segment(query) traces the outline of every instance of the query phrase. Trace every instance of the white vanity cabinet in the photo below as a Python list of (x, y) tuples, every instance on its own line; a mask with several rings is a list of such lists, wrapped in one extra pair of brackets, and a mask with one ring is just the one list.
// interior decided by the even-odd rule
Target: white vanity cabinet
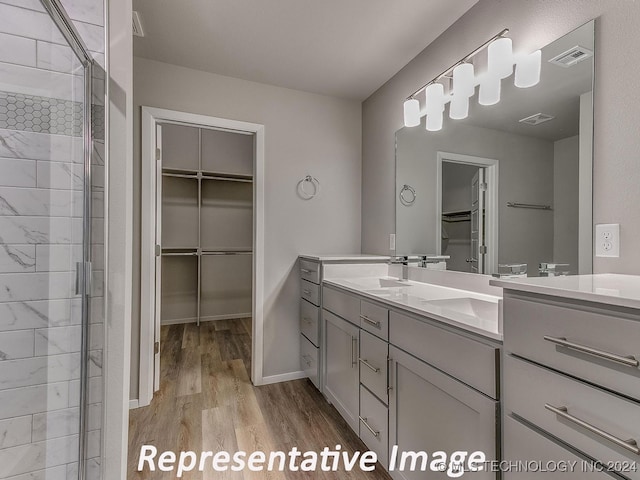
[[(484, 452), (488, 460), (497, 459), (496, 442), (498, 436), (499, 402), (486, 396), (443, 372), (392, 345), (390, 351), (389, 441), (389, 445), (397, 445), (399, 452), (414, 451), (424, 451), (428, 452), (443, 451), (451, 453), (455, 451)], [(395, 479), (417, 480), (427, 478), (449, 478), (446, 472), (429, 472), (425, 478), (425, 472), (405, 470), (390, 472)], [(495, 473), (486, 470), (482, 472), (474, 472), (471, 478), (486, 479), (495, 478)]]
[[(640, 310), (581, 299), (513, 290), (505, 290), (504, 311), (505, 353), (504, 370), (504, 387), (505, 416), (504, 459), (521, 460), (524, 451), (526, 458), (546, 462), (562, 457), (580, 459), (576, 468), (588, 478), (619, 478), (640, 479), (640, 344)], [(539, 450), (524, 444), (529, 435), (546, 438)], [(613, 472), (589, 473), (592, 459), (598, 461)], [(534, 478), (533, 473), (505, 472), (504, 479)], [(524, 436), (517, 432), (528, 432)]]
[[(322, 288), (323, 307), (321, 317), (325, 333), (324, 364), (322, 373), (324, 394), (369, 448), (376, 453), (381, 464), (389, 470), (393, 445), (397, 446), (396, 467), (390, 474), (395, 480), (407, 480), (429, 478), (449, 478), (446, 472), (398, 470), (401, 452), (426, 452), (445, 451), (450, 454), (457, 451), (484, 452), (488, 461), (499, 459), (500, 432), (499, 371), (500, 343), (443, 324), (426, 316), (398, 310), (394, 307), (325, 282)], [(497, 473), (485, 470), (473, 473), (473, 478), (494, 479)]]
[[(369, 265), (375, 265), (378, 271), (382, 272), (385, 268), (388, 257), (372, 255), (301, 255), (298, 260), (298, 267), (300, 282), (300, 315), (299, 319), (300, 339), (300, 365), (303, 372), (320, 391), (324, 393), (324, 344), (326, 333), (324, 327), (324, 321), (320, 318), (323, 305), (322, 284), (326, 270), (332, 268), (337, 265), (356, 268)], [(342, 315), (356, 325), (360, 325), (359, 310), (359, 302), (356, 301), (353, 306), (354, 311), (353, 315)]]
[(323, 309), (322, 315), (325, 331), (325, 347), (324, 392), (326, 396), (352, 428), (357, 431), (358, 427), (359, 395), (359, 372), (358, 368), (359, 344), (359, 327)]

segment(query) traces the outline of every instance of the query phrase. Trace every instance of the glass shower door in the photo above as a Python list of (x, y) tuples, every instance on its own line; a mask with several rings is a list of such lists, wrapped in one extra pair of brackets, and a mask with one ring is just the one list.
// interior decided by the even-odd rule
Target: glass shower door
[(35, 1), (0, 3), (0, 478), (31, 478), (41, 480), (84, 478), (86, 452), (92, 442), (87, 439), (87, 387), (90, 374), (89, 357), (90, 241), (91, 65), (71, 30), (64, 28), (68, 19), (56, 2), (46, 0), (40, 4)]

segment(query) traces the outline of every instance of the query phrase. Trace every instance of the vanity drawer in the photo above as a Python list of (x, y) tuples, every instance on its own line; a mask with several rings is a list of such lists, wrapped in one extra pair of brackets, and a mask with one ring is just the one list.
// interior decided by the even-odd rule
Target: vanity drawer
[(302, 299), (300, 307), (300, 327), (301, 333), (307, 337), (315, 346), (319, 346), (319, 308), (306, 300)]
[(368, 448), (376, 453), (379, 462), (386, 468), (388, 468), (388, 455), (389, 451), (388, 444), (388, 408), (382, 403), (370, 392), (366, 388), (361, 385), (360, 390), (359, 436)]
[(390, 316), (389, 335), (390, 343), (458, 379), (468, 385), (493, 398), (498, 399), (499, 348), (446, 330), (430, 323), (391, 311)]
[(501, 477), (505, 480), (536, 480), (541, 478), (554, 479), (562, 475), (564, 480), (580, 480), (584, 478), (595, 480), (610, 480), (614, 478), (621, 479), (617, 475), (600, 472), (589, 471), (585, 464), (586, 460), (563, 446), (510, 416), (506, 416), (504, 423), (504, 454), (503, 459), (507, 464), (519, 462), (540, 464), (546, 466), (550, 461), (555, 465), (575, 465), (562, 472), (550, 470), (546, 472), (531, 468), (532, 471), (519, 471), (515, 469), (505, 471)]
[(360, 332), (360, 355), (359, 359), (360, 369), (360, 382), (364, 385), (380, 399), (385, 403), (388, 403), (387, 379), (388, 345), (386, 342), (362, 330)]
[(300, 274), (301, 278), (316, 284), (320, 284), (320, 265), (321, 264), (307, 260), (301, 259), (299, 261)]
[(360, 304), (360, 326), (371, 333), (388, 341), (388, 335), (389, 313), (388, 309), (376, 305), (363, 299)]
[(323, 293), (323, 308), (357, 325), (360, 325), (360, 300), (356, 297), (325, 286), (322, 291)]
[[(560, 303), (552, 303), (538, 298), (534, 301), (506, 294), (504, 304), (504, 328), (505, 350), (585, 380), (640, 400), (640, 368), (619, 363), (625, 359), (614, 360), (604, 358), (602, 354), (613, 353), (620, 357), (633, 355), (636, 359), (640, 359), (640, 316), (634, 316), (628, 313), (586, 307), (573, 304), (564, 306)], [(578, 347), (586, 347), (597, 351), (590, 354), (560, 345), (565, 339)]]
[(300, 336), (300, 342), (301, 368), (305, 374), (317, 388), (320, 388), (319, 383), (319, 364), (318, 360), (319, 356), (319, 349), (310, 342), (302, 333)]
[(320, 286), (305, 280), (301, 280), (301, 297), (319, 307), (320, 297)]
[[(512, 356), (508, 355), (505, 359), (504, 377), (505, 393), (505, 411), (512, 412), (589, 456), (605, 463), (609, 462), (621, 464), (640, 461), (640, 453), (630, 451), (614, 443), (611, 438), (607, 439), (603, 435), (614, 436), (625, 442), (632, 439), (640, 442), (640, 404)], [(640, 479), (640, 472), (625, 472), (631, 479)], [(587, 424), (601, 431), (600, 435), (588, 429)], [(638, 449), (637, 444), (629, 447)]]

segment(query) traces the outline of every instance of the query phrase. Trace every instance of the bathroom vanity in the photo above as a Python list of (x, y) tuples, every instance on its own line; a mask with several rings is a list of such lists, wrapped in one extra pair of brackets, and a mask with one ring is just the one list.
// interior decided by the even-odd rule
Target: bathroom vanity
[[(388, 468), (390, 447), (396, 445), (399, 451), (483, 451), (490, 460), (499, 459), (500, 417), (500, 366), (501, 334), (498, 297), (381, 275), (354, 277), (325, 277), (312, 299), (321, 298), (319, 313), (319, 336), (308, 332), (305, 319), (308, 300), (301, 300), (301, 329), (304, 345), (308, 335), (318, 339), (317, 351), (320, 358), (320, 372), (309, 374), (315, 384), (320, 379), (321, 391), (368, 447), (376, 453), (381, 464)], [(418, 472), (393, 471), (392, 476), (399, 479), (413, 478)], [(305, 257), (300, 258), (303, 287), (309, 266)], [(495, 478), (495, 473), (485, 471), (475, 474), (475, 478)], [(312, 353), (301, 349), (303, 369)]]
[[(567, 478), (640, 478), (640, 277), (608, 274), (513, 280), (493, 280), (491, 284), (504, 288), (504, 359), (503, 374), (504, 396), (504, 458), (510, 461), (524, 460), (553, 461), (578, 460), (577, 469)], [(507, 472), (504, 479), (534, 478), (533, 474)], [(602, 463), (590, 473), (594, 460)]]

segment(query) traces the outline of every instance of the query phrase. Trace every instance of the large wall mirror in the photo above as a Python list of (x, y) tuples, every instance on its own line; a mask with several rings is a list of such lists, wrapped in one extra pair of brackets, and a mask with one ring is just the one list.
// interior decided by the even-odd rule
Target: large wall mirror
[(583, 274), (592, 272), (592, 183), (594, 24), (593, 20), (543, 48), (540, 82), (534, 87), (520, 90), (508, 78), (502, 81), (501, 101), (491, 106), (478, 105), (477, 93), (471, 98), (468, 117), (463, 120), (450, 120), (445, 110), (443, 128), (436, 132), (426, 131), (424, 116), (420, 126), (403, 128), (396, 133), (396, 256), (447, 255), (447, 270), (493, 274), (522, 271), (523, 264), (529, 276), (556, 274)]

